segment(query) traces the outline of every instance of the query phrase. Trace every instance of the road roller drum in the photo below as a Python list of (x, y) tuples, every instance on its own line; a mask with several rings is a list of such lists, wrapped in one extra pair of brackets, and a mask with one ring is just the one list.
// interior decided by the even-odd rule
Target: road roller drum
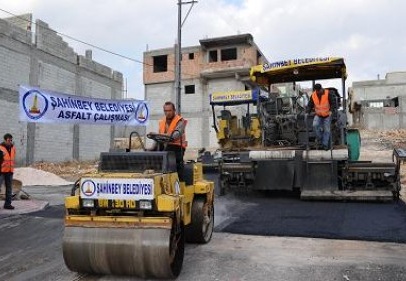
[(114, 228), (72, 227), (66, 227), (63, 239), (63, 254), (66, 265), (70, 270), (78, 272), (119, 275), (129, 275), (142, 277), (167, 278), (173, 278), (179, 275), (182, 265), (183, 259), (184, 245), (183, 230), (176, 236), (171, 235), (171, 229), (148, 229), (126, 228), (118, 227)]

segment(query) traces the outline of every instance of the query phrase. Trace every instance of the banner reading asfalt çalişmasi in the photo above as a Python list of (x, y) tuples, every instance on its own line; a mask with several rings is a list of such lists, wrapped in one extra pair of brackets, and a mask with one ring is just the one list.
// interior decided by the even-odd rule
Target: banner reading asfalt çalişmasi
[(70, 95), (28, 86), (20, 86), (19, 91), (20, 120), (30, 122), (53, 123), (76, 123), (100, 125), (119, 125), (142, 126), (147, 125), (149, 118), (149, 107), (147, 102), (139, 100), (121, 100), (99, 99)]

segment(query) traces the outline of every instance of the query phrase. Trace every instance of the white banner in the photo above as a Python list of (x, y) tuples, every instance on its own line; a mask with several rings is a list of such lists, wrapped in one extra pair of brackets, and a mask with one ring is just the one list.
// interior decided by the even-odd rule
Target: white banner
[(153, 179), (145, 178), (147, 179), (141, 179), (133, 178), (135, 179), (111, 178), (82, 178), (80, 184), (80, 194), (82, 198), (101, 199), (135, 200), (154, 200), (154, 186)]
[(99, 125), (116, 125), (147, 126), (149, 118), (149, 107), (147, 102), (140, 100), (116, 100), (89, 98), (73, 95), (69, 95), (27, 86), (20, 86), (19, 90), (20, 120), (30, 122), (53, 123), (79, 123)]

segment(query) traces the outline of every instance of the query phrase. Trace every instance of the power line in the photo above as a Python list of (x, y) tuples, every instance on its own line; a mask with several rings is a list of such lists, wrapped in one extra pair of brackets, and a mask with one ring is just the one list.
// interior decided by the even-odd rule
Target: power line
[[(107, 49), (84, 41), (76, 38), (72, 36), (62, 33), (45, 26), (40, 26), (43, 28), (56, 33), (57, 34), (63, 37), (69, 38), (71, 40), (91, 47), (104, 52), (110, 54), (120, 57), (133, 62), (142, 64), (148, 66), (153, 67), (153, 65), (149, 64), (137, 59), (124, 55), (118, 53)], [(1, 8), (0, 7), (0, 11), (4, 12), (17, 18), (30, 23), (36, 26), (38, 24), (33, 21), (31, 21), (13, 13), (8, 11)], [(190, 76), (194, 76), (194, 75), (186, 73), (182, 73), (182, 74)], [(175, 70), (167, 70), (167, 71), (176, 73), (175, 72)]]
[[(98, 46), (91, 43), (89, 43), (71, 36), (57, 31), (45, 26), (41, 26), (41, 27), (50, 31), (52, 31), (61, 36), (68, 38), (72, 40), (83, 44), (89, 46), (107, 53), (109, 53), (120, 57), (131, 61), (143, 64), (145, 64), (145, 63), (139, 60), (114, 52)], [(34, 25), (38, 24), (33, 21), (31, 21), (20, 16), (0, 8), (0, 10), (17, 18), (30, 23)]]

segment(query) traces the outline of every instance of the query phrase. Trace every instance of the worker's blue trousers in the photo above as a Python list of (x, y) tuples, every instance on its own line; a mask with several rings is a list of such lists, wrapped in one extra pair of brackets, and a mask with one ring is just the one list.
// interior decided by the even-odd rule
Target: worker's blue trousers
[(322, 145), (322, 146), (326, 148), (330, 148), (330, 142), (331, 128), (330, 130), (331, 124), (331, 115), (326, 117), (322, 117), (315, 115), (313, 122), (313, 128), (315, 132), (318, 143)]

